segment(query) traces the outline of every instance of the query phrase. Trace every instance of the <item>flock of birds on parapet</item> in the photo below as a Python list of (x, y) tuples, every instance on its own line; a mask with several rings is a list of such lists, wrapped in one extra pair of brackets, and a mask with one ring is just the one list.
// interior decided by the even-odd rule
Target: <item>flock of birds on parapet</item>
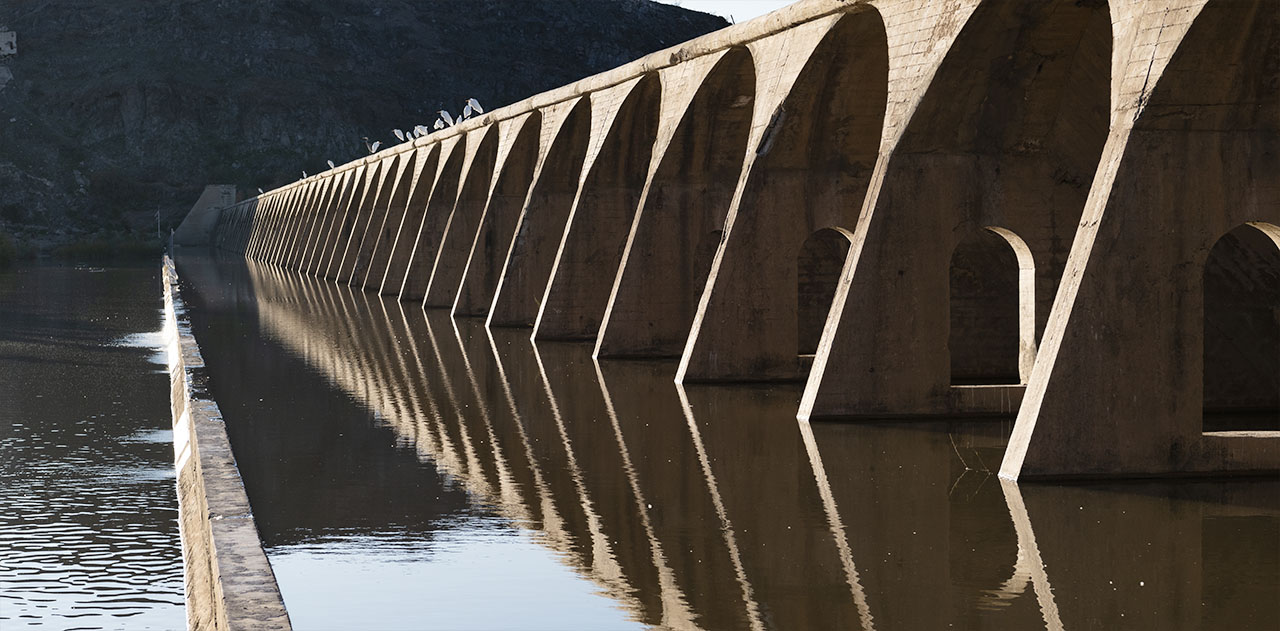
[[(476, 98), (469, 98), (465, 103), (461, 114), (455, 118), (446, 110), (438, 110), (439, 116), (430, 129), (423, 125), (417, 125), (407, 132), (397, 128), (392, 130), (393, 135), (401, 142), (410, 142), (415, 139), (436, 131), (455, 125), (477, 114), (483, 114), (484, 110)], [(362, 137), (369, 154), (376, 153), (382, 145), (381, 141), (369, 142), (369, 137)], [(335, 163), (331, 160), (325, 160), (330, 169), (336, 168)], [(302, 179), (309, 177), (305, 169), (302, 173)], [(258, 187), (258, 194), (265, 194), (262, 189)]]

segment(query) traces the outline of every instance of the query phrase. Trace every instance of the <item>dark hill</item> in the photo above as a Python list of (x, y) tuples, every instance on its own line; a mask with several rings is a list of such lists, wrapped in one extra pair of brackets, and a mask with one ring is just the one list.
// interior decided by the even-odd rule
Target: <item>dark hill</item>
[(508, 104), (725, 26), (721, 18), (642, 0), (463, 0), (444, 2), (393, 0), (101, 0), (16, 0), (0, 4), (0, 24), (17, 33), (18, 55), (0, 60), (14, 76), (0, 91), (0, 223), (26, 240), (60, 243), (96, 232), (154, 234), (156, 209), (166, 226), (177, 221), (207, 183), (236, 183), (243, 195), (298, 179), (301, 170), (320, 172), (327, 158), (341, 163), (365, 153), (361, 136), (390, 141), (392, 128), (432, 123), (439, 108), (457, 112), (466, 98), (475, 96), (487, 109)]

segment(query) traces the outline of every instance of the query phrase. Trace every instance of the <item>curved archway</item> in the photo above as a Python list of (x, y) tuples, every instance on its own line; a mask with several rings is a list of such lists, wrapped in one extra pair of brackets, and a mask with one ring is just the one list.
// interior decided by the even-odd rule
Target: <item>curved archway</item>
[(802, 365), (810, 361), (818, 347), (831, 305), (834, 299), (842, 270), (852, 243), (852, 234), (844, 228), (830, 227), (813, 232), (805, 241), (799, 250), (797, 266), (797, 353), (802, 359)]
[(394, 178), (390, 198), (382, 207), (380, 218), (375, 219), (376, 231), (373, 236), (368, 265), (360, 284), (366, 289), (380, 290), (392, 256), (392, 246), (411, 193), (413, 180), (416, 165), (423, 160), (422, 155), (432, 149), (423, 147), (405, 154), (398, 166), (398, 174), (391, 176)]
[(421, 223), (418, 227), (405, 278), (399, 293), (401, 300), (420, 300), (424, 298), (439, 247), (443, 239), (446, 225), (456, 203), (458, 190), (461, 184), (461, 172), (467, 148), (467, 137), (463, 136), (458, 138), (450, 150), (438, 175), (432, 174), (435, 179)]
[[(562, 236), (565, 224), (577, 192), (589, 142), (593, 114), (591, 96), (582, 96), (575, 103), (559, 105), (569, 110), (560, 121), (522, 210), (506, 256), (487, 320), (488, 326), (527, 327), (533, 324), (556, 256), (556, 245)], [(543, 120), (544, 128), (553, 121), (551, 113), (545, 112)]]
[(409, 198), (403, 208), (399, 209), (399, 219), (391, 245), (390, 258), (381, 283), (380, 293), (384, 295), (398, 295), (402, 286), (406, 275), (418, 232), (431, 195), (442, 149), (441, 144), (437, 142), (418, 155), (418, 161), (411, 167), (412, 177), (409, 187)]
[(635, 219), (629, 243), (613, 283), (612, 296), (600, 328), (596, 351), (598, 357), (641, 356), (678, 356), (687, 339), (696, 312), (698, 299), (709, 275), (743, 163), (750, 127), (755, 91), (755, 65), (750, 51), (743, 46), (726, 51), (699, 85), (663, 152)]
[(950, 267), (949, 340), (951, 383), (955, 385), (1019, 384), (1027, 382), (1035, 359), (1035, 264), (1030, 250), (1022, 239), (1010, 230), (998, 227), (987, 227), (962, 238), (953, 250)]
[(454, 207), (446, 225), (442, 243), (438, 249), (424, 300), (424, 307), (451, 307), (455, 299), (458, 286), (487, 201), (498, 149), (498, 125), (489, 125), (484, 128), (469, 134), (479, 136), (479, 142), (473, 144), (476, 148)]
[(487, 200), (483, 215), (471, 244), (466, 268), (463, 272), (454, 304), (453, 315), (467, 317), (483, 316), (488, 313), (519, 216), (528, 195), (538, 157), (542, 114), (534, 110), (519, 124), (519, 128), (503, 131), (516, 136), (501, 166), (497, 182)]
[(784, 101), (763, 120), (752, 121), (764, 128), (741, 184), (737, 203), (728, 220), (729, 228), (701, 298), (701, 304), (676, 377), (682, 381), (713, 380), (793, 380), (804, 376), (797, 355), (796, 253), (811, 233), (826, 226), (855, 226), (880, 152), (888, 94), (889, 50), (884, 20), (875, 8), (862, 4), (840, 17), (825, 33), (804, 63)]
[(377, 240), (381, 233), (389, 200), (394, 192), (405, 164), (414, 158), (413, 152), (405, 152), (396, 155), (385, 161), (382, 174), (367, 209), (358, 220), (357, 228), (350, 247), (349, 261), (343, 268), (344, 272), (339, 277), (350, 285), (363, 288), (368, 269), (371, 262)]
[(1204, 264), (1204, 368), (1203, 375), (1204, 427), (1206, 431), (1251, 429), (1280, 430), (1280, 227), (1266, 222), (1248, 222), (1221, 236), (1210, 250)]
[(626, 95), (605, 136), (599, 153), (590, 166), (566, 223), (538, 312), (533, 334), (536, 339), (593, 340), (598, 331), (648, 173), (659, 120), (661, 85), (656, 74), (644, 75)]

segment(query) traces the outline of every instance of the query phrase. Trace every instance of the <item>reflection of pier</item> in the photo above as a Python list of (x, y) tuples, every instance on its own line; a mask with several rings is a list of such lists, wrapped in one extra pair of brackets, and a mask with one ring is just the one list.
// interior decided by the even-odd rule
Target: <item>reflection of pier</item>
[[(792, 412), (798, 389), (673, 385), (671, 362), (594, 362), (589, 345), (533, 342), (519, 330), (487, 329), (479, 319), (457, 319), (274, 267), (249, 263), (250, 296), (263, 331), (373, 412), (416, 457), (429, 460), (473, 500), (486, 504), (542, 542), (642, 622), (664, 628), (841, 629), (903, 629), (960, 627), (1075, 629), (1117, 624), (1145, 628), (1201, 628), (1200, 608), (1170, 608), (1169, 603), (1200, 603), (1217, 570), (1202, 552), (1202, 529), (1217, 528), (1213, 519), (1276, 514), (1266, 498), (1276, 484), (1251, 485), (1231, 496), (1192, 499), (1221, 486), (1184, 486), (1189, 498), (1084, 487), (1016, 489), (976, 465), (997, 466), (1004, 430), (986, 423), (895, 426), (795, 423)], [(1245, 542), (1257, 546), (1265, 530)]]

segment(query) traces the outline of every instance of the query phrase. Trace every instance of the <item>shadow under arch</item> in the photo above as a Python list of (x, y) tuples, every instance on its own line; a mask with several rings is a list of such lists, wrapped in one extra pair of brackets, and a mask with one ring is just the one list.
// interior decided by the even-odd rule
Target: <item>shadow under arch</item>
[(1035, 357), (1035, 262), (1029, 247), (1016, 233), (1004, 228), (988, 226), (959, 240), (952, 253), (950, 271), (950, 332), (948, 348), (951, 353), (951, 384), (1023, 384), (1029, 378)]
[(386, 161), (375, 192), (370, 202), (368, 210), (359, 221), (363, 226), (357, 225), (357, 235), (353, 235), (351, 251), (348, 257), (352, 262), (344, 269), (350, 269), (339, 278), (349, 285), (362, 288), (372, 257), (374, 247), (381, 230), (390, 198), (395, 192), (404, 163), (414, 158), (413, 152), (405, 152), (397, 155)]
[(849, 230), (839, 227), (826, 227), (813, 232), (802, 244), (797, 255), (797, 354), (801, 357), (803, 366), (807, 357), (811, 357), (816, 351), (836, 292), (840, 276), (853, 240), (853, 235)]
[(699, 312), (685, 348), (677, 379), (686, 382), (714, 380), (737, 381), (793, 380), (803, 377), (797, 356), (795, 282), (797, 260), (793, 254), (813, 231), (829, 225), (855, 226), (879, 154), (888, 94), (888, 42), (883, 19), (875, 8), (863, 5), (845, 14), (829, 29), (806, 62), (782, 105), (773, 113), (762, 138), (740, 183), (736, 206), (730, 210), (728, 229), (701, 297)]
[(368, 221), (385, 190), (385, 184), (399, 159), (399, 154), (379, 160), (371, 178), (366, 183), (366, 189), (349, 215), (350, 223), (344, 223), (343, 239), (339, 244), (341, 256), (335, 251), (334, 265), (330, 267), (331, 277), (343, 284), (349, 283), (355, 264), (358, 251), (367, 231)]
[(393, 209), (392, 222), (396, 224), (395, 236), (390, 245), (389, 260), (383, 275), (380, 293), (384, 295), (398, 295), (406, 277), (418, 230), (422, 223), (431, 194), (442, 150), (439, 142), (419, 150), (416, 163), (410, 168), (412, 180), (409, 185), (409, 197), (403, 208)]
[(740, 173), (749, 135), (756, 80), (754, 61), (747, 47), (735, 47), (724, 54), (704, 79), (677, 126), (648, 185), (617, 274), (597, 341), (597, 357), (677, 357), (685, 344), (696, 313), (698, 297), (706, 283)]
[(566, 222), (534, 326), (534, 339), (575, 340), (595, 340), (648, 173), (661, 113), (661, 84), (656, 73), (649, 73), (629, 90), (611, 123), (598, 154), (589, 167)]
[(368, 257), (363, 274), (357, 272), (361, 287), (367, 290), (379, 291), (392, 255), (392, 246), (399, 228), (399, 224), (411, 194), (416, 165), (421, 162), (423, 153), (430, 151), (430, 147), (422, 147), (403, 154), (393, 181), (390, 197), (383, 205), (379, 214), (371, 225), (371, 229), (375, 231), (371, 237), (366, 237), (370, 242)]
[(458, 138), (444, 159), (444, 163), (435, 179), (420, 223), (416, 228), (416, 237), (411, 237), (412, 246), (404, 279), (399, 294), (401, 300), (422, 300), (425, 296), (435, 258), (444, 236), (445, 227), (456, 203), (462, 168), (468, 140), (465, 135)]
[[(561, 237), (578, 189), (592, 124), (591, 95), (585, 95), (578, 100), (560, 122), (542, 163), (538, 169), (517, 223), (488, 314), (487, 326), (528, 327), (533, 325), (554, 261), (556, 246)], [(544, 113), (543, 127), (549, 123)]]
[(488, 198), (497, 156), (499, 129), (495, 123), (480, 130), (480, 139), (453, 209), (446, 226), (442, 242), (438, 250), (424, 301), (425, 307), (450, 307), (455, 300), (458, 286)]
[(515, 139), (509, 152), (500, 166), (501, 171), (489, 197), (470, 247), (467, 264), (461, 278), (453, 308), (453, 315), (477, 317), (487, 315), (521, 210), (528, 195), (538, 158), (539, 134), (542, 124), (542, 113), (534, 110), (519, 124), (519, 128), (505, 132), (515, 134)]
[(1205, 430), (1280, 430), (1280, 227), (1266, 222), (1247, 222), (1225, 234), (1211, 248), (1204, 263), (1204, 351), (1203, 390)]

